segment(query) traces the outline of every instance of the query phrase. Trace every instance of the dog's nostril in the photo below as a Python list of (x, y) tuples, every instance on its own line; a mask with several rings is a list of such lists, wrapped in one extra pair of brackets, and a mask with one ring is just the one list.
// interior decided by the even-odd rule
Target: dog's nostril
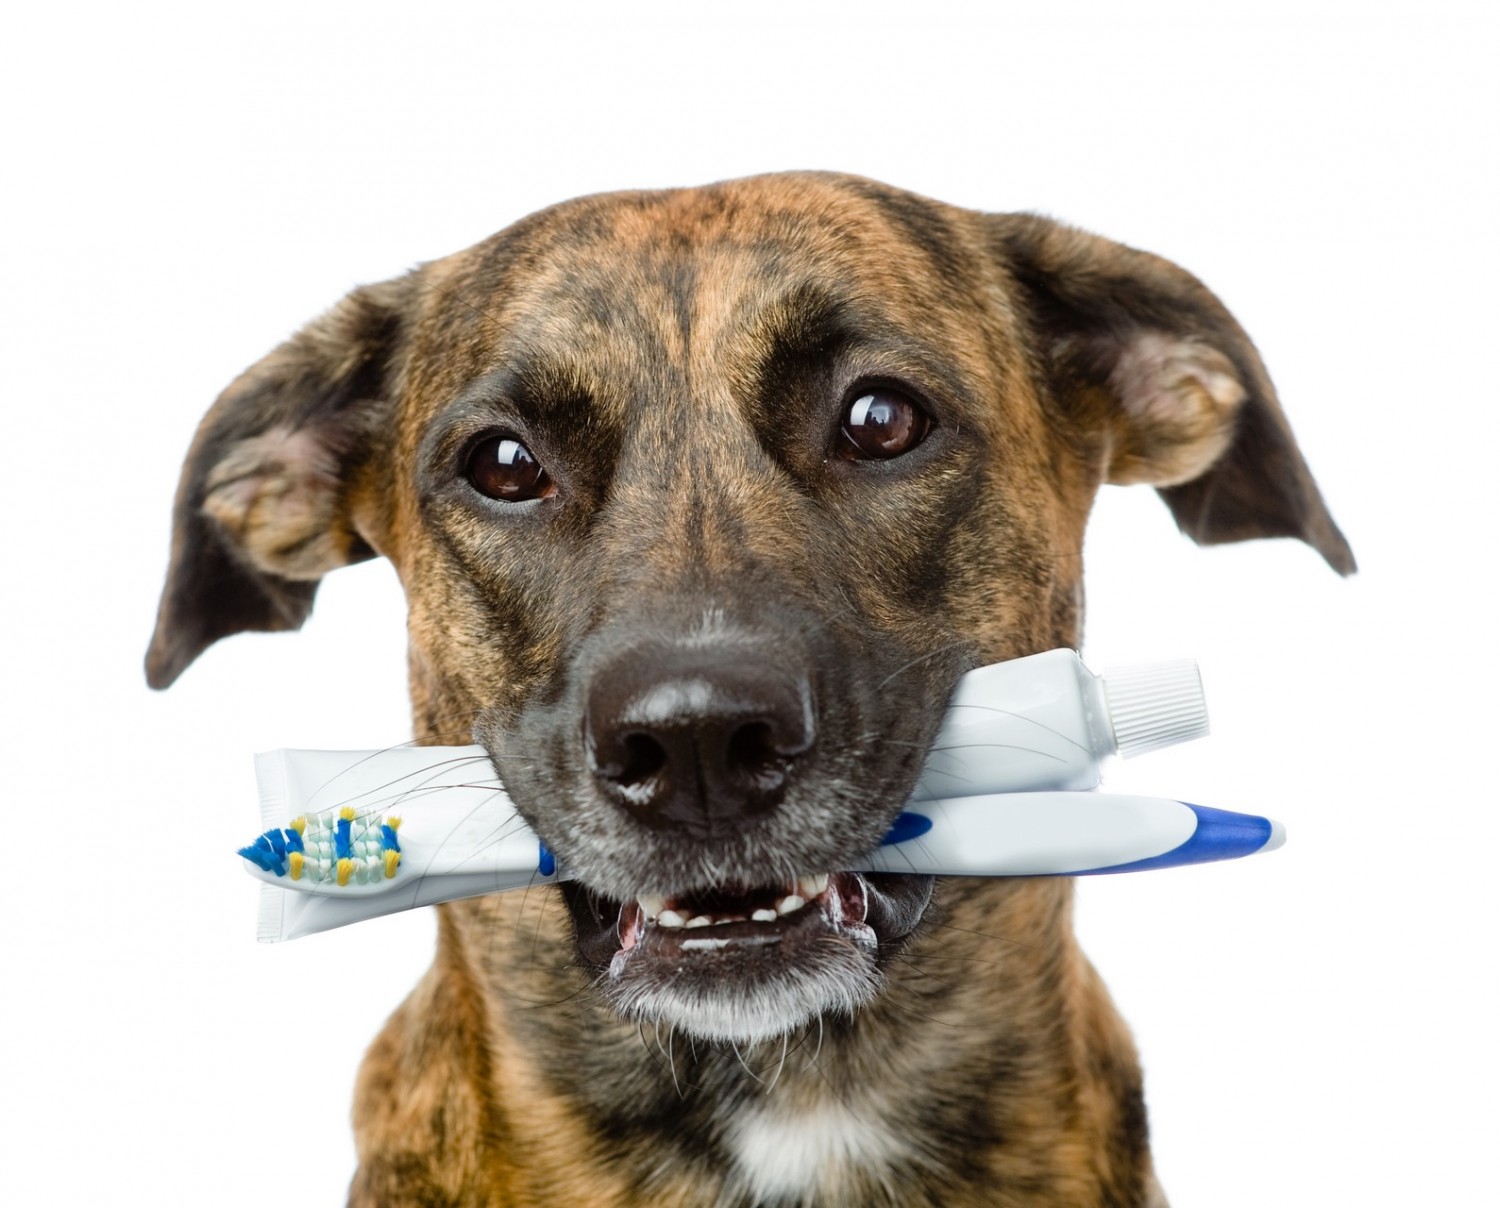
[(623, 761), (614, 777), (623, 786), (632, 787), (640, 784), (658, 774), (667, 763), (668, 755), (663, 745), (649, 734), (636, 732), (626, 735), (623, 742)]
[(771, 725), (761, 720), (740, 726), (730, 737), (725, 754), (726, 767), (732, 777), (741, 777), (763, 789), (776, 787), (785, 776), (785, 760), (777, 749)]

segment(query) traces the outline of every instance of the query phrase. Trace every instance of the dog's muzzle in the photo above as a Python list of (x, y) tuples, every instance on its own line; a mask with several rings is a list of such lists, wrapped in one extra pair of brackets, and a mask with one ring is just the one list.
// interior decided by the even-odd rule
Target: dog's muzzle
[[(746, 1042), (785, 1034), (827, 1012), (848, 1012), (878, 991), (885, 961), (918, 924), (930, 895), (932, 878), (859, 874), (836, 866), (839, 852), (850, 862), (875, 843), (900, 802), (862, 801), (844, 785), (838, 809), (817, 805), (838, 776), (819, 730), (817, 688), (799, 661), (750, 642), (717, 646), (646, 643), (594, 660), (575, 697), (581, 712), (582, 771), (621, 848), (615, 866), (637, 866), (642, 878), (634, 895), (589, 887), (589, 877), (564, 887), (581, 956), (601, 973), (604, 992), (627, 1017), (666, 1021), (702, 1038)], [(871, 831), (868, 839), (851, 831), (851, 814)], [(700, 872), (685, 874), (697, 853)], [(657, 855), (640, 861), (645, 846)]]

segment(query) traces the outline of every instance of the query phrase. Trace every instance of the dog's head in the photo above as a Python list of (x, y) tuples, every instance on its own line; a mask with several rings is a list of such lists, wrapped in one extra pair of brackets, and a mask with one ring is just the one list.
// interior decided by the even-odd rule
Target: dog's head
[(1345, 573), (1353, 558), (1321, 501), (1250, 341), (1213, 294), (1175, 265), (1034, 216), (973, 214), (854, 178), (796, 173), (682, 191), (589, 197), (535, 215), (473, 249), (354, 293), (233, 382), (203, 421), (181, 480), (171, 569), (147, 666), (151, 684), (165, 687), (211, 642), (240, 630), (297, 628), (325, 572), (377, 553), (392, 559), (409, 595), (412, 680), (419, 732), (432, 741), (482, 741), (522, 813), (578, 879), (566, 893), (579, 949), (623, 1014), (670, 1021), (697, 1035), (749, 1041), (864, 1002), (925, 909), (931, 881), (844, 871), (883, 836), (910, 791), (956, 678), (972, 666), (1075, 643), (1081, 610), (1080, 551), (1092, 495), (1103, 481), (1155, 484), (1185, 531), (1202, 543), (1281, 535), (1302, 537)]

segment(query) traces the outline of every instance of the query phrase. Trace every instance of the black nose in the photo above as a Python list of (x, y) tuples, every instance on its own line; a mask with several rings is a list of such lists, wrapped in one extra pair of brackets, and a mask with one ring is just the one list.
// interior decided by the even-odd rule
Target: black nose
[(598, 668), (587, 686), (584, 742), (590, 769), (605, 792), (648, 826), (682, 829), (698, 835), (732, 830), (735, 824), (776, 808), (794, 763), (815, 745), (815, 705), (807, 675), (777, 666), (764, 652), (751, 649), (663, 651), (657, 648), (634, 650)]

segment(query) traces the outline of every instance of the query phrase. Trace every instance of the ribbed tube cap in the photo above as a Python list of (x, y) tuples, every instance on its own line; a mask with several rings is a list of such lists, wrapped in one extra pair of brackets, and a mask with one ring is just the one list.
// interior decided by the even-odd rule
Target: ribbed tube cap
[(1209, 732), (1206, 704), (1197, 663), (1192, 658), (1107, 670), (1102, 674), (1105, 696), (1120, 756), (1126, 758), (1200, 737)]

